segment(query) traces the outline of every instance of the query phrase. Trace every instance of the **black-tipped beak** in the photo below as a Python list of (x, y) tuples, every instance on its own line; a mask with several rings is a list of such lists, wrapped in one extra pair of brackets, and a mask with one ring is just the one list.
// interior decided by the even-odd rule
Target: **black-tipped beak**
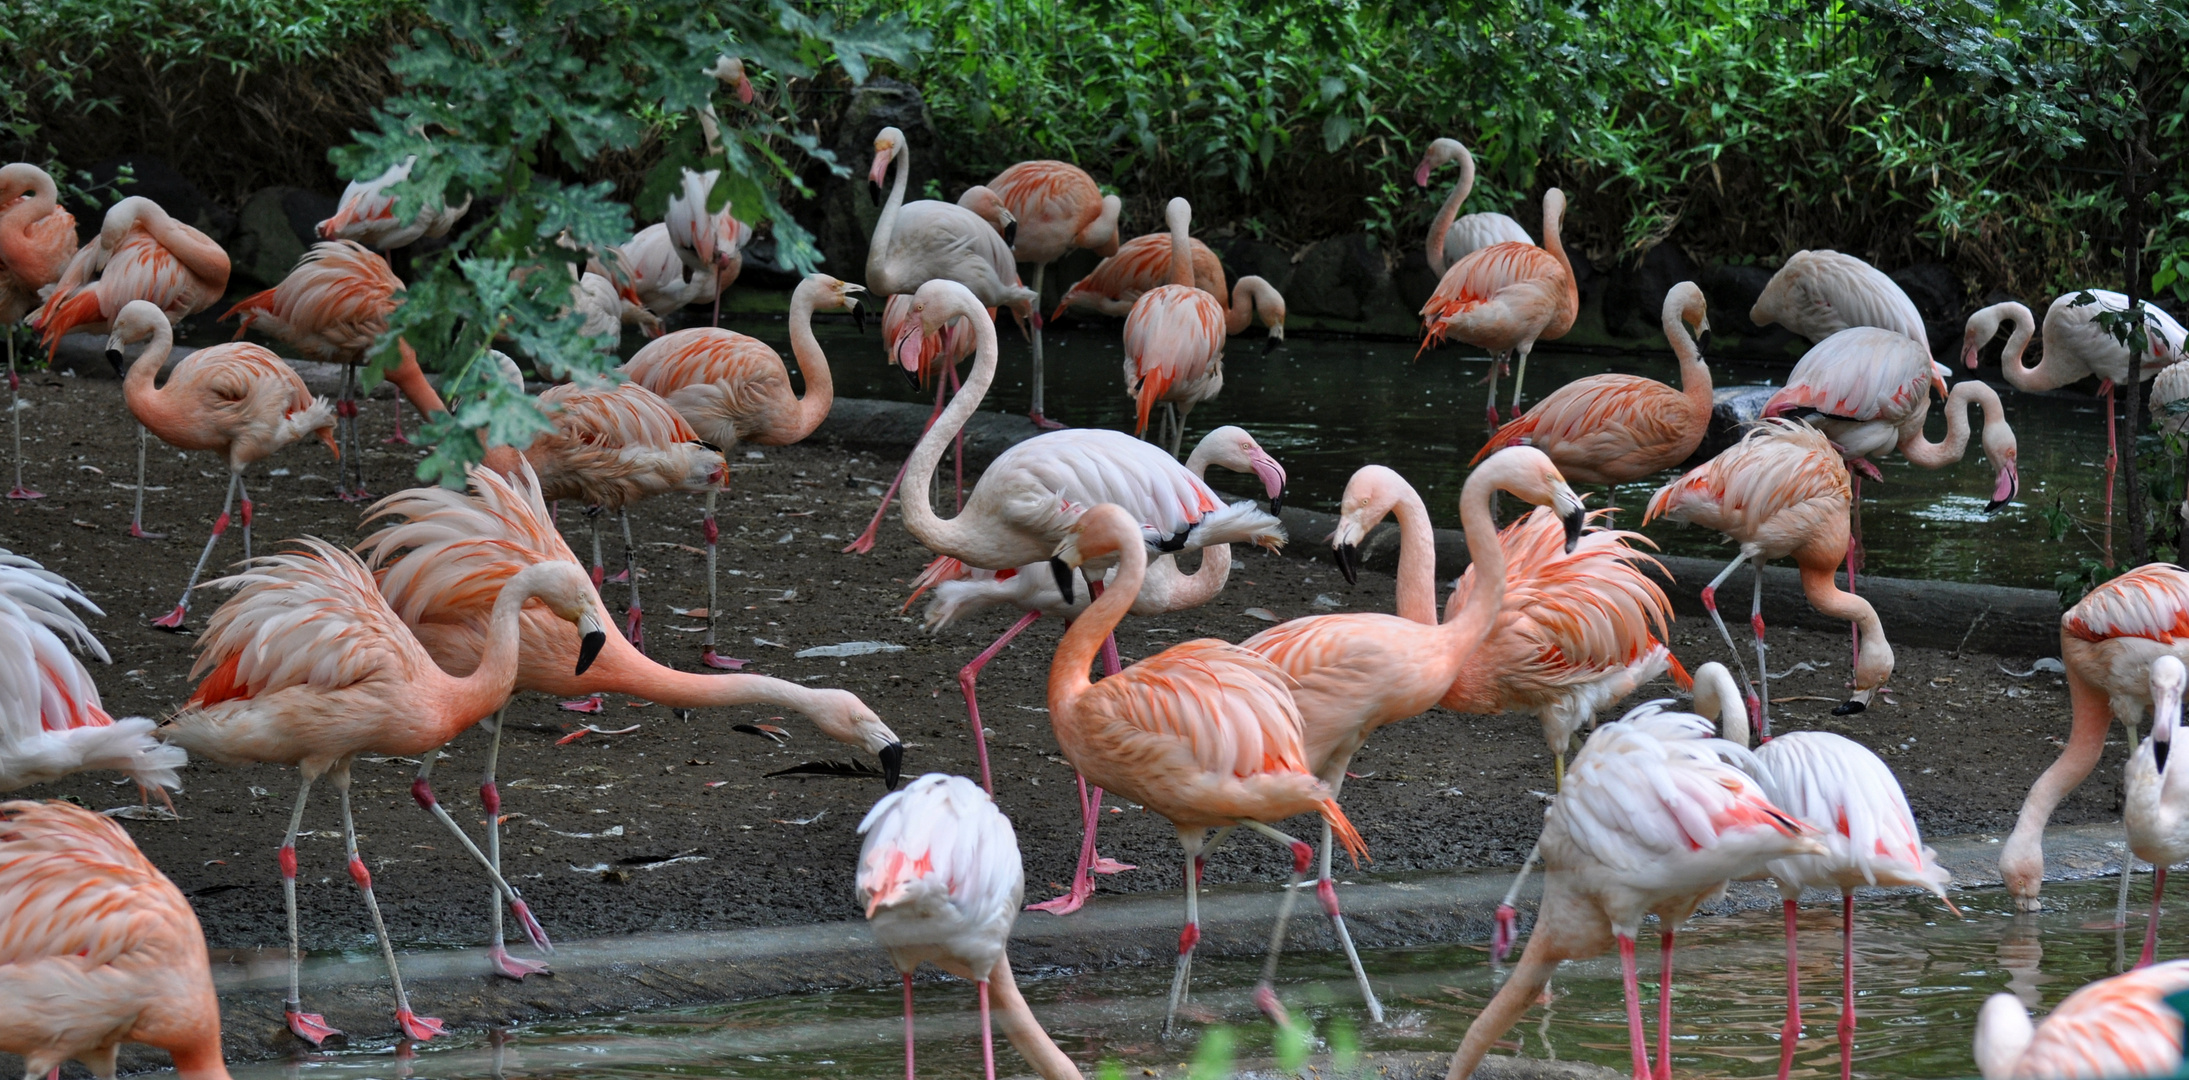
[(871, 200), (874, 206), (878, 207), (882, 205), (884, 201), (883, 191), (881, 186), (870, 181), (868, 188)]
[(1280, 515), (1284, 501), (1288, 493), (1288, 486), (1281, 489), (1269, 502), (1269, 513), (1274, 516)]
[(882, 763), (886, 790), (894, 791), (898, 786), (901, 774), (901, 767), (905, 748), (901, 742), (892, 742), (879, 751), (878, 756)]
[(105, 358), (117, 375), (123, 374), (126, 366), (123, 352), (118, 349), (110, 348), (105, 351)]
[(1357, 585), (1357, 561), (1358, 549), (1357, 545), (1346, 544), (1333, 547), (1333, 559), (1340, 572), (1350, 585)]
[(1049, 564), (1060, 592), (1066, 604), (1075, 603), (1072, 569), (1060, 558), (1051, 557)]
[(2166, 739), (2153, 739), (2153, 745), (2154, 759), (2157, 770), (2163, 774), (2168, 760), (2170, 749), (2170, 741)]
[(606, 635), (604, 631), (594, 630), (584, 634), (581, 640), (581, 646), (574, 674), (582, 675), (589, 669), (605, 645)]
[(1842, 716), (1858, 714), (1866, 710), (1866, 706), (1862, 701), (1850, 700), (1836, 706), (1831, 713), (1836, 716)]
[(1582, 533), (1586, 518), (1586, 509), (1577, 509), (1563, 518), (1565, 537), (1564, 551), (1569, 554), (1573, 552)]
[(1004, 228), (1002, 235), (1006, 242), (1007, 246), (1015, 246), (1015, 241), (1018, 230), (1017, 222), (1013, 221), (1007, 223)]
[(1187, 542), (1187, 533), (1182, 533), (1160, 540), (1156, 546), (1158, 551), (1162, 553), (1174, 553), (1184, 550)]
[(1273, 336), (1265, 339), (1265, 343), (1261, 350), (1261, 355), (1265, 357), (1272, 353), (1282, 343), (1282, 339)]
[(1988, 501), (1986, 505), (1986, 510), (1987, 514), (1994, 513), (2000, 508), (2008, 503), (2014, 497), (2011, 495), (2006, 499), (2001, 499)]
[(865, 306), (855, 299), (850, 301), (851, 311), (857, 331), (863, 335), (866, 324)]
[(917, 390), (922, 388), (921, 380), (917, 372), (900, 366), (899, 370), (903, 372), (908, 382), (912, 389)]

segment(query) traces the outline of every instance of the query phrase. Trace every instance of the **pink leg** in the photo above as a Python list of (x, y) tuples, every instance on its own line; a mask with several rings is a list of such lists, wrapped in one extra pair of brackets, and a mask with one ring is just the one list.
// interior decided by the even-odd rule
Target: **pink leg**
[(985, 1080), (995, 1080), (995, 1062), (990, 1013), (989, 982), (983, 978), (977, 984), (981, 1033), (983, 1042), (983, 1056)]
[(1659, 991), (1656, 1076), (1657, 1080), (1670, 1080), (1671, 991), (1673, 963), (1674, 933), (1668, 930), (1661, 934), (1661, 969)]
[(402, 423), (403, 407), (403, 398), (398, 394), (394, 401), (393, 417), (394, 421), (394, 433), (383, 440), (383, 444), (396, 445), (412, 445), (404, 431)]
[(1781, 1042), (1779, 1080), (1787, 1080), (1793, 1056), (1797, 1048), (1802, 1026), (1799, 1011), (1799, 981), (1796, 924), (1797, 901), (1786, 899), (1783, 903), (1785, 921), (1787, 977), (1787, 1017), (1781, 1031)]
[[(1101, 874), (1114, 874), (1136, 869), (1136, 865), (1123, 863), (1102, 856), (1093, 850), (1093, 838), (1102, 810), (1102, 788), (1091, 788), (1086, 812), (1088, 849), (1090, 858), (1088, 870)], [(1100, 653), (1100, 661), (1105, 678), (1116, 674), (1122, 669), (1114, 634), (1106, 637)], [(1100, 582), (1090, 582), (1090, 589), (1096, 596), (1100, 596)]]
[(2163, 866), (2155, 867), (2153, 893), (2146, 934), (2142, 951), (2136, 966), (2138, 969), (2151, 965), (2155, 957), (2156, 932), (2161, 908), (2160, 904), (2167, 868)]
[[(152, 621), (152, 626), (172, 630), (182, 628), (187, 614), (189, 599), (211, 553), (230, 523), (230, 511), (240, 486), (240, 474), (231, 473), (231, 480), (220, 515), (216, 519), (207, 542), (194, 568), (180, 600), (171, 612)], [(250, 503), (246, 500), (246, 515)]]
[[(889, 506), (902, 482), (909, 462), (909, 458), (902, 465), (884, 493), (876, 514), (859, 537), (841, 550), (846, 553), (867, 553), (872, 551), (876, 542), (879, 528)], [(932, 426), (943, 410), (945, 387), (938, 382), (936, 404), (922, 432)]]
[(965, 700), (975, 740), (980, 779), (984, 788), (992, 796), (994, 791), (988, 758), (985, 748), (985, 731), (978, 711), (975, 683), (979, 671), (1017, 636), (1040, 617), (1040, 611), (1028, 611), (1004, 633), (959, 672), (958, 681)]
[(1853, 968), (1854, 962), (1853, 939), (1854, 910), (1852, 892), (1843, 892), (1842, 902), (1843, 916), (1843, 1008), (1838, 1027), (1841, 1080), (1851, 1080), (1851, 1054), (1856, 1022), (1856, 1014)]
[(913, 980), (911, 972), (902, 975), (904, 1015), (905, 1076), (907, 1080), (915, 1080), (914, 1059)]
[(1101, 788), (1090, 789), (1083, 777), (1076, 777), (1083, 816), (1083, 835), (1073, 881), (1067, 892), (1049, 901), (1027, 905), (1026, 909), (1046, 912), (1060, 916), (1070, 914), (1080, 909), (1091, 895), (1094, 887), (1089, 872), (1095, 858), (1094, 847), (1100, 808)]
[(1634, 1080), (1653, 1080), (1649, 1063), (1647, 1038), (1643, 1025), (1639, 995), (1635, 941), (1621, 933), (1617, 938), (1621, 959), (1626, 1008), (1629, 1026)]

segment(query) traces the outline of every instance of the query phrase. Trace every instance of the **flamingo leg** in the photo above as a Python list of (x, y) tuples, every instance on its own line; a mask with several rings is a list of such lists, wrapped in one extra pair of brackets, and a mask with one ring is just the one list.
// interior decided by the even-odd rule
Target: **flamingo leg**
[(904, 1026), (905, 1068), (905, 1080), (915, 1080), (914, 1055), (914, 1033), (913, 974), (905, 971), (902, 975)]
[(1277, 1025), (1289, 1025), (1289, 1018), (1274, 989), (1274, 980), (1290, 915), (1302, 883), (1314, 857), (1314, 850), (1307, 844), (1262, 822), (1247, 819), (1240, 821), (1244, 826), (1262, 834), (1290, 851), (1293, 857), (1293, 869), (1280, 902), (1262, 975), (1255, 992), (1257, 1007)]
[(129, 535), (140, 539), (155, 540), (164, 538), (165, 534), (155, 534), (145, 531), (141, 526), (149, 432), (143, 425), (139, 424), (139, 437), (137, 480), (132, 518)]
[(382, 440), (383, 445), (412, 445), (404, 431), (402, 423), (404, 400), (399, 392), (395, 397), (393, 403), (393, 412), (394, 430), (392, 435)]
[(995, 1080), (995, 1058), (991, 1024), (990, 1005), (990, 982), (986, 979), (982, 979), (977, 982), (977, 989), (981, 1035), (983, 1043), (984, 1080)]
[[(845, 553), (867, 553), (872, 551), (877, 539), (879, 527), (890, 505), (904, 478), (909, 462), (909, 454), (883, 494), (876, 512), (861, 535), (841, 550)], [(938, 380), (935, 406), (923, 429), (923, 433), (934, 424), (944, 409), (946, 387)]]
[(2160, 904), (2167, 872), (2167, 866), (2155, 866), (2152, 898), (2143, 947), (2136, 968), (2148, 967), (2155, 960), (2156, 932), (2161, 908)]
[(590, 573), (592, 583), (598, 593), (605, 582), (605, 573), (598, 519), (603, 510), (598, 506), (589, 506), (584, 511), (591, 529), (592, 553), (592, 562)]
[(342, 1032), (327, 1025), (322, 1015), (302, 1012), (299, 986), (301, 949), (296, 894), (297, 862), (295, 852), (295, 840), (300, 828), (312, 781), (307, 775), (301, 782), (288, 829), (278, 855), (281, 870), (289, 933), (289, 978), (288, 995), (284, 1003), (285, 1020), (290, 1031), (317, 1048), (329, 1037), (342, 1036)]
[[(1857, 577), (1863, 562), (1860, 507), (1862, 474), (1854, 469), (1849, 469), (1851, 492), (1849, 507), (1850, 538), (1846, 559), (1848, 593), (1857, 593)], [(1860, 641), (1860, 626), (1850, 622), (1851, 657), (1850, 662), (1850, 678), (1859, 665)]]
[(1656, 1080), (1670, 1080), (1671, 989), (1673, 966), (1674, 932), (1668, 929), (1661, 933), (1661, 970), (1660, 974), (1657, 1043)]
[[(1063, 426), (1045, 417), (1045, 393), (1043, 322), (1038, 318), (1033, 321), (1031, 344), (1031, 406), (1029, 418), (1038, 428), (1052, 429)], [(1041, 299), (1047, 264), (1035, 265), (1032, 287), (1036, 295), (1037, 312), (1043, 303)]]
[(1332, 829), (1325, 820), (1322, 824), (1323, 833), (1319, 853), (1319, 874), (1317, 884), (1317, 896), (1334, 929), (1361, 991), (1372, 1022), (1383, 1023), (1383, 1008), (1373, 990), (1346, 926), (1335, 890), (1331, 869)]
[(1492, 355), (1489, 371), (1486, 380), (1488, 387), (1486, 410), (1490, 429), (1494, 432), (1500, 426), (1500, 415), (1496, 407), (1497, 385), (1500, 372), (1506, 363), (1508, 354)]
[(2118, 465), (2116, 398), (2115, 386), (2111, 380), (2106, 380), (2102, 386), (2106, 401), (2106, 415), (2108, 446), (2106, 462), (2106, 513), (2103, 537), (2105, 562), (2108, 567), (2114, 566), (2112, 535), (2115, 482)]
[(361, 859), (356, 841), (350, 795), (350, 766), (346, 761), (330, 772), (340, 798), (343, 818), (343, 834), (349, 874), (362, 895), (388, 967), (397, 1007), (396, 1019), (400, 1029), (411, 1040), (424, 1041), (447, 1032), (443, 1023), (437, 1018), (416, 1015), (411, 1007), (399, 973), (394, 948), (373, 890), (370, 872)]
[(242, 472), (234, 473), (240, 500), (240, 517), (246, 562), (253, 557), (251, 531), (254, 512), (254, 507), (248, 492), (247, 484), (243, 480)]
[(1519, 872), (1514, 877), (1508, 890), (1495, 913), (1491, 948), (1493, 963), (1502, 963), (1515, 942), (1517, 935), (1517, 913), (1515, 902), (1524, 883), (1540, 859), (1540, 839), (1532, 848)]
[[(359, 394), (356, 367), (352, 364), (345, 364), (342, 391), (335, 408), (341, 428), (341, 443), (344, 448), (344, 460), (338, 467), (337, 497), (346, 502), (360, 501), (369, 497), (364, 485), (362, 465)], [(354, 489), (347, 486), (350, 468), (355, 470), (356, 484)]]
[(974, 737), (980, 778), (983, 788), (992, 796), (994, 791), (988, 757), (985, 746), (985, 730), (978, 711), (975, 681), (980, 670), (1015, 638), (1040, 617), (1040, 611), (1028, 611), (1015, 623), (959, 672), (958, 681), (965, 700)]
[(7, 498), (13, 500), (30, 500), (45, 497), (41, 493), (24, 486), (22, 475), (23, 457), (21, 433), (21, 403), (19, 397), (19, 378), (17, 374), (13, 327), (0, 328), (0, 336), (5, 336), (8, 361), (7, 379), (10, 391), (10, 412), (14, 445), (14, 484), (7, 494)]
[[(1056, 915), (1068, 915), (1080, 909), (1092, 894), (1094, 887), (1090, 871), (1097, 858), (1094, 848), (1100, 810), (1101, 788), (1089, 788), (1083, 776), (1076, 776), (1083, 819), (1083, 832), (1078, 861), (1072, 884), (1064, 894), (1045, 902), (1027, 905), (1026, 909), (1045, 912)], [(1121, 869), (1131, 869), (1119, 863)]]
[(642, 609), (639, 591), (638, 570), (635, 561), (635, 548), (628, 518), (628, 507), (619, 510), (619, 519), (625, 545), (625, 566), (624, 575), (628, 580), (629, 593), (630, 597), (625, 629), (627, 639), (639, 652), (644, 653), (643, 625)]
[[(2117, 892), (2116, 915), (2108, 929), (2125, 929), (2127, 925), (2127, 910), (2131, 875), (2136, 861), (2132, 850), (2124, 849), (2122, 867)], [(2129, 756), (2133, 758), (2135, 736), (2132, 728), (2129, 733)]]
[(1758, 723), (1759, 743), (1771, 739), (1769, 714), (1768, 665), (1766, 654), (1765, 625), (1761, 612), (1763, 585), (1763, 565), (1758, 562), (1751, 565), (1754, 579), (1751, 618), (1758, 669), (1758, 688), (1756, 710), (1760, 718)]
[(1520, 404), (1530, 348), (1525, 345), (1517, 350), (1519, 359), (1514, 375), (1510, 410), (1512, 418), (1517, 420), (1521, 416)]
[(1854, 913), (1852, 892), (1842, 892), (1843, 926), (1843, 1007), (1837, 1030), (1839, 1044), (1841, 1080), (1851, 1080), (1851, 1054), (1856, 1023), (1853, 937)]
[(1797, 1048), (1801, 1031), (1798, 959), (1796, 936), (1797, 900), (1787, 899), (1783, 902), (1786, 944), (1787, 995), (1787, 1015), (1780, 1034), (1781, 1042), (1778, 1080), (1787, 1080), (1794, 1054)]
[[(491, 739), (484, 766), (480, 788), (481, 804), (487, 816), (487, 854), (493, 868), (498, 872), (501, 866), (500, 823), (501, 802), (496, 781), (496, 771), (507, 705), (485, 724), (491, 730)], [(506, 950), (501, 899), (498, 889), (489, 888), (491, 936), (489, 959), (494, 974), (520, 982), (528, 975), (551, 973), (546, 964), (510, 957)]]
[(1621, 960), (1626, 1010), (1629, 1028), (1634, 1080), (1653, 1080), (1649, 1063), (1647, 1037), (1643, 1025), (1639, 992), (1635, 940), (1621, 932), (1617, 937)]
[(719, 605), (718, 575), (718, 528), (716, 520), (716, 504), (719, 488), (711, 488), (706, 492), (703, 525), (707, 565), (708, 587), (707, 619), (701, 661), (707, 667), (736, 671), (744, 662), (722, 657), (716, 651), (715, 630)]
[(207, 542), (193, 570), (180, 600), (171, 612), (153, 621), (152, 626), (171, 630), (181, 628), (187, 615), (187, 607), (190, 596), (216, 544), (230, 523), (230, 511), (234, 503), (240, 483), (240, 473), (232, 473), (221, 513), (216, 519)]
[(1180, 839), (1185, 851), (1184, 869), (1186, 920), (1179, 939), (1177, 962), (1163, 1029), (1164, 1036), (1168, 1037), (1175, 1028), (1175, 1018), (1179, 1005), (1188, 998), (1193, 951), (1199, 937), (1197, 899), (1198, 874), (1197, 864), (1204, 833), (1200, 829), (1189, 830), (1180, 829)]
[(1744, 550), (1721, 571), (1702, 591), (1701, 597), (1705, 607), (1733, 656), (1744, 692), (1748, 694), (1747, 709), (1752, 722), (1760, 720), (1761, 699), (1750, 688), (1751, 684), (1741, 653), (1720, 615), (1715, 602), (1716, 590), (1750, 554)]
[(488, 873), (500, 895), (505, 898), (530, 941), (543, 952), (553, 952), (552, 944), (516, 888), (508, 882), (493, 862), (470, 838), (439, 802), (431, 787), (431, 771), (440, 754), (437, 747), (423, 755), (420, 767), (412, 786), (413, 799), (443, 824), (472, 858)]

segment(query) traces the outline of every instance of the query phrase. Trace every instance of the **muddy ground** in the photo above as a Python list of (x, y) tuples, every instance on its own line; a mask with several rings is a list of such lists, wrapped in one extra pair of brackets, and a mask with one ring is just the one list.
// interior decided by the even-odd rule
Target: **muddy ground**
[[(766, 778), (776, 768), (854, 753), (790, 716), (787, 747), (731, 727), (777, 719), (760, 709), (674, 717), (666, 707), (615, 699), (600, 717), (579, 716), (529, 693), (514, 702), (501, 765), (510, 869), (553, 936), (568, 939), (651, 931), (704, 930), (857, 918), (851, 883), (860, 817), (882, 791), (874, 780)], [(735, 452), (723, 528), (724, 651), (752, 660), (750, 671), (858, 692), (906, 741), (905, 773), (974, 770), (956, 672), (1010, 620), (1000, 611), (933, 637), (899, 606), (926, 557), (892, 516), (872, 556), (838, 553), (865, 523), (897, 461), (819, 445)], [(81, 586), (108, 614), (91, 622), (116, 661), (95, 671), (111, 713), (164, 716), (188, 696), (192, 640), (147, 625), (173, 604), (215, 514), (224, 479), (215, 460), (154, 445), (145, 515), (160, 542), (126, 535), (136, 435), (115, 382), (43, 375), (26, 380), (29, 480), (49, 498), (0, 507), (0, 546), (35, 557)], [(1774, 664), (1826, 663), (1773, 683), (1780, 730), (1826, 726), (1869, 744), (1895, 766), (1926, 829), (1934, 835), (2007, 829), (2030, 781), (2055, 755), (2068, 727), (2066, 693), (2057, 676), (2010, 679), (1992, 655), (1955, 655), (1928, 641), (1897, 641), (1896, 703), (1839, 719), (1847, 636), (1775, 629)], [(1433, 713), (1382, 732), (1357, 756), (1343, 802), (1383, 871), (1518, 863), (1539, 824), (1550, 765), (1533, 719)], [(192, 899), (215, 948), (272, 948), (284, 941), (274, 856), (296, 780), (286, 768), (192, 765), (176, 822), (129, 821), (142, 847)], [(985, 671), (980, 683), (1001, 802), (1019, 830), (1032, 898), (1053, 894), (1070, 876), (1078, 832), (1073, 779), (1047, 728), (1042, 681), (1060, 627), (1044, 619)], [(406, 947), (480, 942), (486, 889), (440, 828), (407, 797), (413, 763), (383, 759), (358, 766), (358, 821), (393, 935)], [(1195, 635), (1241, 640), (1265, 626), (1248, 608), (1288, 617), (1335, 609), (1390, 610), (1392, 579), (1369, 572), (1351, 587), (1326, 563), (1248, 551), (1219, 602), (1172, 618), (1127, 621), (1118, 637), (1127, 660)], [(642, 507), (634, 523), (646, 576), (649, 643), (657, 659), (696, 670), (696, 622), (671, 613), (705, 603), (696, 498), (670, 498)], [(281, 453), (257, 472), (257, 543), (306, 534), (354, 541), (361, 510), (332, 498), (332, 461), (315, 443)], [(341, 867), (338, 809), (327, 791), (315, 801), (300, 850), (306, 947), (367, 947), (369, 924)], [(1100, 880), (1103, 891), (1175, 890), (1178, 847), (1167, 824), (1110, 800), (1101, 850), (1143, 869)], [(367, 481), (377, 494), (407, 485), (417, 451), (379, 443), (391, 428), (388, 404), (369, 406)], [(2115, 742), (2092, 780), (2062, 807), (2057, 824), (2116, 819), (2122, 748)], [(476, 825), (475, 777), (485, 738), (477, 731), (459, 738), (439, 776), (443, 798)], [(1279, 877), (1284, 864), (1271, 846), (1236, 842), (1209, 865), (1215, 881)], [(104, 776), (86, 776), (25, 794), (75, 797), (98, 809), (135, 803), (136, 793)], [(1674, 626), (1675, 650), (1690, 665), (1725, 656), (1708, 623), (1684, 618)], [(795, 650), (860, 639), (902, 644), (906, 650), (840, 659), (795, 659)], [(584, 721), (637, 733), (556, 743)], [(577, 551), (587, 550), (582, 516), (566, 505), (562, 522)], [(200, 627), (218, 597), (203, 597), (190, 622)], [(241, 556), (232, 531), (215, 564)]]

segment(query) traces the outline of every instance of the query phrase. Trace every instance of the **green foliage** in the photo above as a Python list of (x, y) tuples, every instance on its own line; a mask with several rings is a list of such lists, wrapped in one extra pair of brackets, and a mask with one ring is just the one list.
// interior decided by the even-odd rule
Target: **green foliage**
[(1226, 1080), (1233, 1075), (1236, 1056), (1236, 1034), (1229, 1026), (1213, 1025), (1204, 1030), (1189, 1067), (1188, 1080)]

